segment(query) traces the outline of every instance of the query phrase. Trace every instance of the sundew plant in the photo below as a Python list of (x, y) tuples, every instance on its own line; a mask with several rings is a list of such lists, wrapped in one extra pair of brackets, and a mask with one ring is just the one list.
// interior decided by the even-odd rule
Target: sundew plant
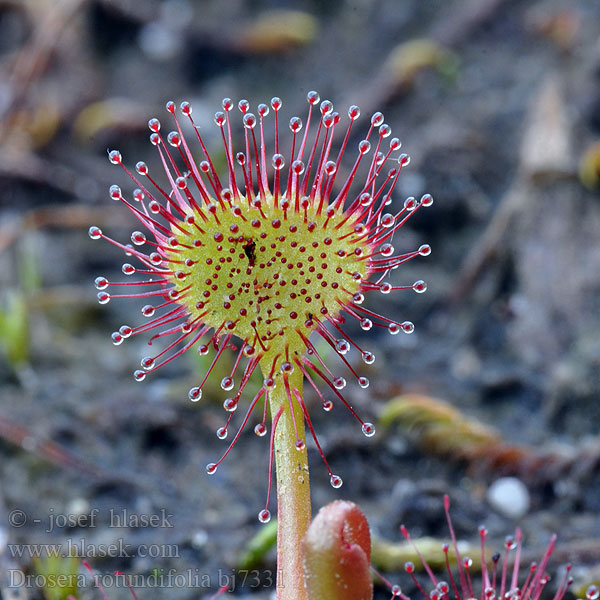
[[(409, 560), (403, 565), (418, 596), (428, 600), (540, 600), (545, 597), (561, 600), (567, 595), (574, 582), (571, 564), (567, 564), (554, 586), (553, 596), (548, 593), (549, 582), (553, 579), (547, 570), (556, 545), (556, 536), (552, 535), (539, 561), (524, 565), (523, 556), (522, 532), (518, 527), (514, 534), (506, 537), (501, 552), (492, 552), (488, 545), (488, 532), (484, 525), (479, 527), (480, 549), (473, 558), (461, 550), (450, 515), (450, 498), (445, 494), (444, 507), (451, 542), (441, 544), (439, 556), (429, 542), (427, 554), (439, 565), (446, 565), (435, 572), (405, 526), (401, 526), (402, 535), (412, 547), (418, 560), (416, 564)], [(391, 599), (411, 600), (398, 584), (393, 584), (370, 566), (371, 542), (368, 522), (356, 504), (338, 499), (322, 508), (312, 523), (303, 542), (308, 598), (333, 600), (371, 599), (373, 589), (373, 574), (390, 590)], [(600, 592), (596, 585), (589, 585), (585, 593), (586, 600), (598, 600)], [(424, 576), (416, 576), (417, 571), (424, 571)]]
[[(216, 434), (224, 440), (233, 426), (237, 427), (222, 458), (207, 465), (207, 473), (213, 474), (235, 444), (256, 408), (263, 416), (253, 431), (270, 439), (270, 471), (275, 461), (277, 486), (279, 597), (302, 598), (300, 542), (310, 522), (310, 500), (305, 430), (309, 430), (335, 488), (342, 486), (342, 478), (333, 473), (319, 444), (302, 392), (305, 380), (329, 412), (336, 402), (348, 408), (367, 437), (376, 433), (373, 424), (363, 421), (342, 395), (348, 373), (365, 389), (370, 383), (351, 355), (355, 353), (368, 365), (374, 362), (375, 354), (350, 337), (343, 326), (347, 320), (356, 320), (364, 331), (380, 326), (393, 335), (414, 332), (412, 321), (397, 322), (366, 308), (367, 292), (388, 294), (402, 290), (426, 291), (425, 282), (397, 284), (388, 276), (404, 262), (431, 253), (428, 244), (404, 254), (393, 249), (394, 235), (419, 208), (433, 204), (431, 195), (407, 199), (396, 208), (391, 201), (398, 178), (410, 160), (379, 111), (357, 133), (360, 108), (351, 105), (344, 119), (335, 111), (332, 104), (311, 90), (305, 124), (298, 116), (289, 120), (290, 133), (284, 137), (280, 120), (281, 99), (258, 105), (255, 115), (246, 99), (238, 102), (243, 135), (233, 117), (234, 103), (227, 97), (213, 119), (221, 134), (227, 168), (218, 174), (188, 102), (181, 103), (180, 112), (172, 101), (166, 104), (174, 129), (164, 136), (158, 118), (149, 120), (150, 142), (155, 146), (163, 169), (157, 177), (143, 161), (129, 168), (118, 150), (109, 151), (109, 160), (123, 169), (135, 186), (131, 196), (114, 184), (109, 194), (135, 214), (143, 229), (132, 233), (130, 245), (109, 238), (97, 227), (90, 227), (91, 238), (108, 240), (137, 262), (122, 265), (128, 281), (95, 280), (101, 305), (116, 297), (140, 299), (145, 322), (136, 326), (124, 325), (111, 336), (115, 344), (142, 333), (164, 341), (161, 352), (143, 358), (133, 377), (139, 381), (188, 350), (214, 355), (205, 377), (189, 390), (190, 401), (198, 401), (212, 369), (225, 351), (235, 352), (234, 368), (221, 382), (222, 389), (232, 394), (223, 401), (227, 418)], [(262, 374), (262, 386), (249, 402), (240, 402), (249, 380), (258, 367)], [(319, 338), (340, 358), (341, 365), (328, 365)], [(270, 476), (265, 508), (259, 512), (260, 521), (269, 521)], [(240, 404), (246, 412), (237, 423), (233, 419)]]

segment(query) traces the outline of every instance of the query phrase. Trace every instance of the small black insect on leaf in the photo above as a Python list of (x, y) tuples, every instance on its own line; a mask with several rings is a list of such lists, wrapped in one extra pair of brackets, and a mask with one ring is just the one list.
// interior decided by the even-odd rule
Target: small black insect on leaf
[(255, 258), (256, 260), (255, 252), (256, 242), (249, 240), (243, 247), (244, 252), (247, 257), (249, 261), (249, 266), (252, 267), (255, 265)]

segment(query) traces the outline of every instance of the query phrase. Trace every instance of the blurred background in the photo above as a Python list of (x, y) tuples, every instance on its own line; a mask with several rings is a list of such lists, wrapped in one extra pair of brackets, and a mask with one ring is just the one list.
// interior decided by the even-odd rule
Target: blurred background
[[(441, 496), (449, 493), (458, 537), (478, 544), (477, 526), (485, 521), (495, 550), (517, 525), (523, 529), (529, 560), (540, 556), (554, 530), (560, 541), (548, 572), (572, 561), (575, 595), (600, 576), (600, 145), (600, 4), (592, 0), (347, 0), (283, 2), (265, 0), (0, 0), (0, 568), (3, 597), (66, 599), (66, 591), (10, 586), (5, 574), (17, 568), (31, 575), (81, 567), (18, 555), (8, 544), (84, 543), (94, 569), (111, 574), (115, 569), (146, 577), (173, 569), (201, 577), (190, 585), (159, 585), (138, 590), (141, 599), (209, 597), (231, 575), (238, 597), (271, 598), (275, 566), (270, 534), (255, 518), (266, 498), (268, 442), (248, 433), (210, 481), (203, 468), (225, 449), (213, 432), (224, 422), (219, 373), (199, 404), (190, 404), (186, 392), (206, 371), (196, 355), (178, 359), (139, 385), (131, 377), (146, 349), (142, 336), (114, 349), (109, 335), (122, 324), (141, 324), (140, 306), (124, 301), (98, 307), (93, 281), (97, 275), (118, 279), (124, 256), (109, 244), (91, 241), (86, 232), (92, 223), (125, 243), (136, 223), (108, 197), (108, 185), (117, 182), (128, 196), (133, 187), (107, 160), (106, 148), (119, 148), (129, 166), (140, 160), (156, 165), (146, 121), (157, 115), (169, 131), (164, 102), (189, 100), (216, 162), (224, 160), (213, 116), (224, 96), (259, 103), (282, 97), (284, 118), (307, 115), (306, 93), (315, 88), (343, 115), (352, 103), (362, 107), (361, 125), (380, 109), (412, 159), (396, 189), (395, 202), (430, 192), (436, 201), (403, 228), (400, 244), (412, 249), (429, 242), (433, 253), (394, 272), (395, 285), (426, 279), (428, 293), (371, 297), (369, 308), (417, 325), (412, 336), (356, 331), (353, 336), (377, 354), (376, 364), (359, 369), (372, 380), (368, 391), (349, 386), (346, 396), (363, 418), (377, 422), (378, 435), (367, 440), (341, 406), (334, 417), (322, 412), (309, 389), (306, 393), (323, 449), (345, 486), (334, 491), (312, 445), (310, 450), (314, 509), (338, 497), (357, 501), (369, 518), (376, 541), (373, 563), (415, 596), (403, 566), (407, 556), (398, 527), (404, 522), (415, 536), (447, 537)], [(95, 556), (92, 549), (121, 540), (132, 548), (155, 547), (154, 556)], [(109, 513), (172, 515), (159, 526), (109, 522)], [(108, 589), (110, 598), (129, 597), (127, 589)], [(248, 541), (261, 531), (256, 550), (248, 552)], [(242, 568), (256, 569), (242, 587)], [(73, 592), (99, 598), (97, 590)], [(375, 597), (390, 597), (380, 587)]]

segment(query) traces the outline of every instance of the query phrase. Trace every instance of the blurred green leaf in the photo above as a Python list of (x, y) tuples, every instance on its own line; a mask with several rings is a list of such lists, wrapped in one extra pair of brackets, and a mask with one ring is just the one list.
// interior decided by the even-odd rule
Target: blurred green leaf
[(272, 519), (268, 524), (261, 526), (256, 535), (251, 539), (240, 557), (238, 565), (238, 569), (253, 569), (262, 562), (266, 554), (271, 548), (275, 546), (277, 539), (277, 519)]
[(0, 307), (0, 347), (10, 363), (15, 366), (25, 363), (29, 357), (29, 319), (27, 305), (25, 297), (22, 292), (12, 291), (7, 294), (5, 305)]
[(67, 600), (71, 597), (78, 598), (77, 576), (80, 560), (77, 556), (55, 556), (49, 555), (42, 558), (35, 558), (33, 564), (36, 574), (42, 576), (41, 579), (48, 582), (41, 590), (45, 600)]

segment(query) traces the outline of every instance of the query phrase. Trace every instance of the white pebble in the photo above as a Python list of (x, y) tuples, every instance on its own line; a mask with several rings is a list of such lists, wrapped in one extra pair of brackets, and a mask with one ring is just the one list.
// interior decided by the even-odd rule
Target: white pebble
[(488, 489), (487, 494), (487, 500), (491, 507), (503, 516), (517, 520), (524, 516), (528, 512), (530, 504), (530, 496), (528, 490), (520, 479), (513, 477), (503, 477), (493, 482)]

